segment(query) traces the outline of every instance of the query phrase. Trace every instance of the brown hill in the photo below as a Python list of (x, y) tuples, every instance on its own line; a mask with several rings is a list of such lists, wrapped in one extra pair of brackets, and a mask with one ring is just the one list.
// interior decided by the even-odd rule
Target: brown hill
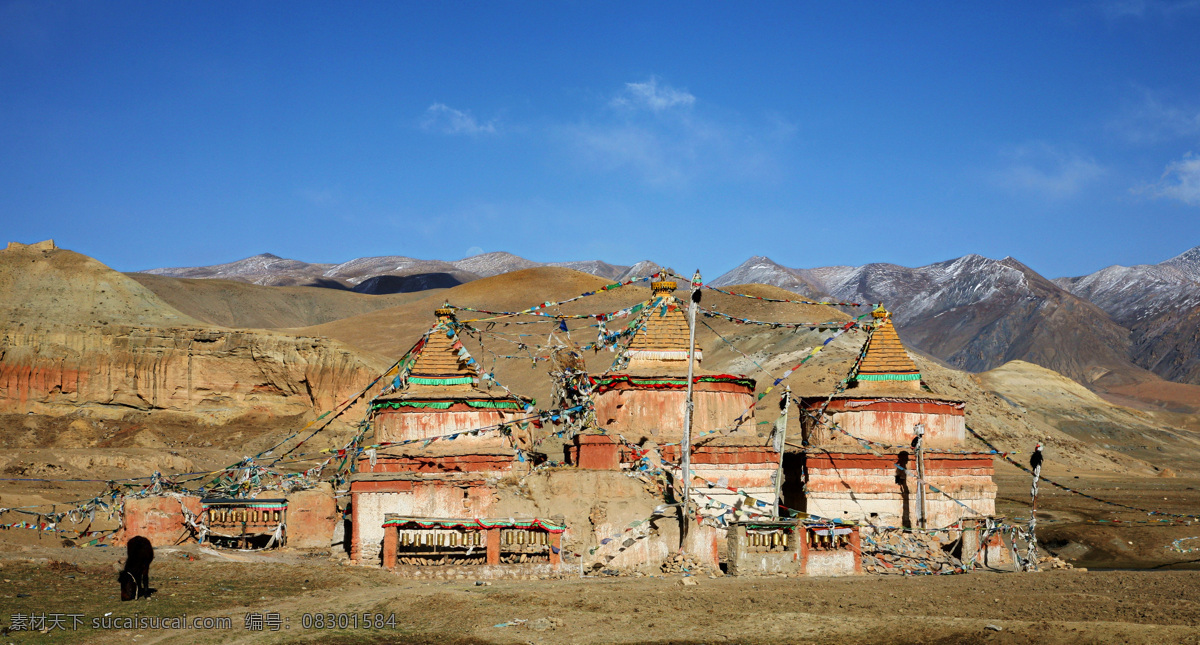
[(144, 273), (129, 273), (128, 276), (180, 311), (197, 320), (226, 327), (275, 329), (312, 326), (397, 305), (429, 295), (429, 291), (420, 294), (402, 293), (378, 296), (318, 287), (288, 286), (264, 286), (231, 280), (175, 278)]
[(0, 323), (57, 324), (120, 324), (138, 326), (161, 326), (202, 325), (200, 321), (179, 312), (139, 283), (91, 258), (71, 251), (57, 248), (51, 241), (30, 245), (11, 243), (0, 254)]
[(1154, 413), (1113, 404), (1074, 381), (1048, 369), (1023, 361), (1013, 361), (997, 368), (973, 377), (987, 391), (997, 394), (1007, 402), (1031, 425), (1046, 432), (1047, 436), (1065, 434), (1081, 442), (1112, 453), (1117, 452), (1152, 464), (1158, 471), (1167, 466), (1177, 471), (1194, 472), (1200, 462), (1200, 436), (1194, 431), (1198, 428), (1185, 429), (1185, 424), (1195, 425), (1195, 419), (1180, 415)]

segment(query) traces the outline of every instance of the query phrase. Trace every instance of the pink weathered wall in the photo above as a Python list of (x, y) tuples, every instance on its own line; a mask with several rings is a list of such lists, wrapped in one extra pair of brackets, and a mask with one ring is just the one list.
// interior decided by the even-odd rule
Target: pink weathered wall
[(341, 514), (337, 508), (330, 484), (324, 483), (314, 489), (290, 493), (287, 498), (288, 502), (287, 519), (287, 546), (298, 548), (326, 548), (331, 545), (336, 524), (341, 521)]
[(123, 545), (131, 538), (137, 536), (147, 537), (154, 547), (173, 545), (190, 538), (181, 508), (186, 507), (194, 516), (199, 516), (201, 512), (200, 498), (188, 496), (180, 498), (164, 496), (160, 497), (130, 498), (124, 501), (124, 528), (115, 543)]
[[(915, 526), (917, 522), (917, 491), (919, 485), (915, 477), (915, 462), (911, 457), (907, 465), (914, 472), (897, 480), (896, 458), (870, 455), (839, 455), (831, 458), (810, 458), (806, 490), (807, 512), (823, 517), (862, 521), (870, 519), (874, 523), (897, 526)], [(933, 529), (948, 526), (965, 517), (995, 514), (996, 485), (992, 481), (993, 468), (991, 458), (986, 456), (944, 455), (927, 455), (926, 482), (944, 492), (926, 491), (926, 525)], [(968, 506), (970, 510), (954, 502), (951, 497)]]
[[(965, 417), (961, 414), (945, 414), (934, 412), (912, 412), (865, 410), (846, 410), (832, 413), (833, 422), (855, 437), (896, 446), (910, 446), (914, 436), (914, 427), (919, 423), (925, 425), (924, 446), (928, 448), (952, 448), (960, 446), (965, 439)], [(813, 429), (809, 439), (810, 444), (823, 447), (850, 446), (857, 447), (859, 443), (837, 431), (819, 426)]]
[[(413, 408), (379, 410), (374, 417), (375, 442), (394, 442), (435, 437), (482, 428), (513, 420), (520, 417), (516, 411), (487, 409), (456, 410), (437, 410)], [(510, 449), (510, 442), (498, 432), (494, 431), (474, 436), (460, 436), (450, 444), (459, 452), (472, 448), (486, 451), (505, 450)]]
[[(680, 441), (683, 432), (686, 392), (682, 390), (654, 389), (611, 389), (595, 396), (596, 420), (611, 434), (621, 434), (628, 440), (636, 443), (645, 437), (660, 442)], [(731, 427), (733, 422), (753, 405), (753, 394), (749, 392), (695, 391), (694, 398), (693, 438), (707, 431)], [(737, 430), (737, 434), (754, 436), (755, 430), (753, 414), (749, 414)]]

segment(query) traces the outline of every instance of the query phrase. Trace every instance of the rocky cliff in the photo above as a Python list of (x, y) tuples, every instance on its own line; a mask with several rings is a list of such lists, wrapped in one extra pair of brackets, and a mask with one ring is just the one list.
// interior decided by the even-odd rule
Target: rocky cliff
[(205, 422), (219, 424), (252, 412), (260, 418), (292, 417), (318, 410), (328, 410), (360, 389), (387, 366), (385, 360), (353, 351), (337, 341), (272, 333), (199, 328), (147, 328), (127, 326), (39, 327), (19, 324), (0, 327), (0, 413), (64, 414), (77, 411), (116, 415), (132, 410), (143, 411), (164, 410), (193, 414)]
[(0, 415), (118, 419), (133, 414), (142, 422), (199, 423), (210, 427), (242, 421), (264, 431), (331, 408), (369, 383), (388, 364), (386, 360), (332, 340), (261, 331), (235, 330), (205, 324), (178, 311), (139, 283), (86, 256), (43, 243), (35, 245), (14, 244), (0, 252)]

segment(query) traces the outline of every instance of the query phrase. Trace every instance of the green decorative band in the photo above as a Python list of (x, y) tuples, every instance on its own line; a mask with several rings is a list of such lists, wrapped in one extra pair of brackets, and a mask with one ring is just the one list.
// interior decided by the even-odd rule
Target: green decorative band
[(372, 403), (371, 409), (376, 410), (390, 408), (394, 409), (405, 408), (420, 408), (447, 409), (452, 406), (455, 402), (449, 401), (385, 401)]
[(521, 409), (521, 405), (515, 401), (501, 400), (493, 400), (491, 401), (466, 401), (467, 405), (478, 408), (499, 409)]
[(371, 410), (410, 408), (420, 408), (445, 410), (458, 403), (464, 403), (472, 408), (495, 409), (511, 409), (518, 410), (523, 408), (517, 401), (507, 400), (490, 400), (428, 401), (400, 400), (398, 401), (390, 401), (374, 402), (371, 406)]
[(786, 526), (782, 526), (778, 524), (754, 524), (749, 523), (741, 525), (748, 529), (757, 530), (779, 530), (790, 534), (796, 527), (795, 525)]
[(907, 374), (860, 374), (855, 377), (860, 381), (919, 381), (921, 377), (920, 373), (911, 373)]
[(476, 380), (471, 377), (451, 377), (447, 378), (435, 377), (417, 377), (411, 376), (407, 379), (410, 384), (429, 385), (448, 385), (471, 384)]

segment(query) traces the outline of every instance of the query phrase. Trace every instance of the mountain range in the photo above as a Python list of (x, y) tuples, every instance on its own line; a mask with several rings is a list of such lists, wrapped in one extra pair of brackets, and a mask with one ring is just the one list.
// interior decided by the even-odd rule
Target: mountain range
[(270, 253), (264, 253), (233, 262), (211, 266), (151, 269), (142, 273), (180, 278), (217, 279), (233, 280), (268, 286), (312, 286), (344, 289), (371, 294), (405, 293), (438, 288), (447, 288), (482, 278), (540, 266), (553, 266), (573, 269), (607, 279), (622, 280), (635, 275), (644, 275), (662, 269), (651, 262), (640, 262), (632, 266), (615, 265), (600, 261), (584, 261), (539, 263), (505, 252), (494, 252), (472, 256), (458, 261), (422, 260), (404, 256), (384, 256), (357, 258), (340, 264), (312, 263), (282, 258)]
[[(767, 284), (810, 297), (832, 298), (844, 302), (883, 303), (892, 311), (897, 326), (908, 344), (956, 367), (981, 373), (1013, 360), (1023, 360), (1053, 369), (1097, 390), (1120, 395), (1123, 390), (1158, 378), (1200, 385), (1200, 246), (1161, 263), (1128, 267), (1114, 265), (1085, 276), (1048, 279), (1010, 256), (996, 261), (975, 254), (915, 268), (883, 263), (805, 269), (787, 267), (758, 255), (712, 281), (712, 285)], [(183, 278), (223, 278), (263, 285), (324, 286), (375, 295), (451, 287), (478, 279), (540, 266), (566, 267), (615, 281), (663, 269), (649, 260), (628, 267), (599, 261), (540, 263), (499, 251), (454, 261), (421, 260), (400, 256), (361, 258), (338, 264), (312, 264), (265, 254), (226, 264), (204, 267), (154, 269), (146, 273)], [(1161, 405), (1183, 404), (1164, 394)]]

